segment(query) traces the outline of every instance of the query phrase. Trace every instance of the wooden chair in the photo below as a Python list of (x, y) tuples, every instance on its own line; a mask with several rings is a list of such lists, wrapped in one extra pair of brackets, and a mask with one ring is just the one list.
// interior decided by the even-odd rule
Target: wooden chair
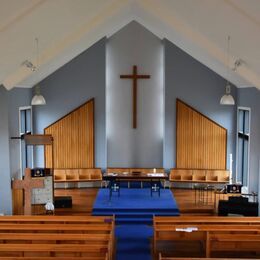
[(65, 169), (55, 169), (54, 172), (54, 181), (57, 182), (62, 182), (66, 180), (66, 174)]

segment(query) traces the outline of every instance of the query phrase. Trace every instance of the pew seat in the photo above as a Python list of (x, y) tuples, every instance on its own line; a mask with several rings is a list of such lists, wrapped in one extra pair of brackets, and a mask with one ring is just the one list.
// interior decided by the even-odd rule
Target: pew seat
[(184, 182), (191, 183), (207, 183), (218, 184), (228, 183), (229, 181), (229, 171), (225, 170), (221, 170), (201, 169), (186, 169), (174, 168), (170, 170), (169, 180), (172, 182), (181, 182), (186, 183)]
[[(180, 257), (165, 257), (160, 254), (159, 255), (159, 260), (203, 260), (201, 259), (206, 260), (242, 260), (241, 258), (192, 258), (188, 257), (190, 258)], [(244, 260), (246, 259), (242, 259)]]
[(101, 256), (80, 256), (82, 257), (74, 256), (68, 256), (70, 257), (64, 256), (58, 256), (54, 258), (53, 256), (22, 256), (18, 258), (18, 257), (7, 256), (5, 257), (1, 257), (1, 260), (37, 260), (54, 260), (52, 259), (59, 260), (106, 260), (108, 259), (107, 255), (105, 258)]
[(55, 183), (74, 182), (89, 182), (102, 181), (102, 175), (101, 168), (82, 168), (80, 169), (54, 169), (54, 181)]
[(182, 217), (154, 217), (154, 243), (153, 241), (154, 256), (158, 257), (159, 253), (165, 256), (186, 257), (202, 257), (200, 258), (211, 257), (256, 258), (260, 258), (260, 218), (254, 217), (208, 217), (184, 216)]
[(51, 258), (60, 259), (74, 259), (99, 260), (112, 260), (114, 257), (114, 250), (115, 246), (114, 237), (114, 217), (73, 216), (2, 216), (0, 219), (0, 259), (47, 259)]

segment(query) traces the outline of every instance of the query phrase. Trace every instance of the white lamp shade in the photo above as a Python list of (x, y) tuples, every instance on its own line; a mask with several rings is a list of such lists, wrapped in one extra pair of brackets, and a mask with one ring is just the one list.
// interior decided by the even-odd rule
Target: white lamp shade
[(224, 94), (226, 95), (223, 95), (220, 101), (220, 104), (223, 105), (234, 105), (235, 103), (233, 96), (229, 94)]
[(231, 93), (231, 87), (228, 81), (227, 83), (226, 87), (226, 91), (225, 95), (223, 95), (220, 101), (220, 104), (223, 105), (235, 105), (235, 102), (233, 96), (229, 93)]
[(33, 99), (32, 97), (31, 105), (45, 105), (46, 103), (45, 99), (42, 95), (38, 94), (34, 95)]

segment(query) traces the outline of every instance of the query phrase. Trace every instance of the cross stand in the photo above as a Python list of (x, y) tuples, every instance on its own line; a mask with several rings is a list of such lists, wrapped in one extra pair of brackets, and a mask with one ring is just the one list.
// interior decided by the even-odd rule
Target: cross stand
[(120, 195), (120, 184), (117, 180), (116, 182), (116, 179), (112, 180), (112, 178), (109, 182), (109, 199), (111, 199), (112, 195), (113, 192), (117, 192), (119, 197)]
[(24, 215), (31, 215), (32, 211), (31, 208), (31, 201), (32, 189), (35, 188), (43, 188), (44, 186), (44, 180), (40, 179), (35, 179), (31, 178), (31, 170), (30, 168), (26, 168), (25, 171), (25, 175), (23, 180), (13, 180), (12, 183), (12, 188), (15, 189), (23, 189), (24, 191)]
[(158, 192), (159, 198), (160, 196), (160, 186), (161, 186), (160, 182), (156, 181), (155, 183), (152, 179), (150, 183), (151, 187), (151, 191), (150, 189), (151, 193), (151, 195), (152, 197), (154, 192)]

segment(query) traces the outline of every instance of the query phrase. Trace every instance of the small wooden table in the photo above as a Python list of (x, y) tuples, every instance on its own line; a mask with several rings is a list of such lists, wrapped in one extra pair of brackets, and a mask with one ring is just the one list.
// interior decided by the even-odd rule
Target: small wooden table
[(150, 191), (152, 197), (153, 193), (154, 192), (158, 192), (158, 193), (160, 197), (160, 182), (163, 180), (168, 180), (169, 176), (165, 173), (130, 173), (126, 172), (124, 173), (105, 173), (103, 176), (103, 180), (108, 181), (109, 181), (109, 186), (108, 186), (110, 191), (109, 195), (110, 199), (112, 195), (112, 192), (118, 192), (118, 196), (120, 196), (120, 181), (150, 181), (151, 185)]

